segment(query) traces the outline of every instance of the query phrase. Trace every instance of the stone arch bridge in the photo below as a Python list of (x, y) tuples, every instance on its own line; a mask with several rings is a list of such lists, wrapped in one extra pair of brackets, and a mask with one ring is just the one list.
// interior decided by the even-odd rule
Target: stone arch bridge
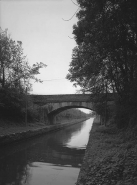
[[(43, 121), (47, 122), (47, 121), (51, 124), (55, 124), (55, 119), (56, 115), (63, 111), (67, 109), (74, 108), (84, 108), (92, 110), (94, 110), (94, 105), (93, 101), (94, 95), (88, 94), (65, 94), (61, 95), (29, 95), (31, 100), (31, 103), (32, 101), (35, 106), (35, 104), (40, 107), (41, 107), (41, 115), (43, 119)], [(111, 102), (114, 100), (113, 94), (108, 94), (107, 97), (108, 101)]]

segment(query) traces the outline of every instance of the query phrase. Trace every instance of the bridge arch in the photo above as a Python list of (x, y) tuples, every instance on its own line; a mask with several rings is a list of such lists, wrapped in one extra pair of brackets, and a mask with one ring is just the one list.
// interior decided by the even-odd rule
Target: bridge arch
[(56, 123), (56, 116), (60, 113), (66, 110), (73, 108), (84, 108), (89, 110), (93, 110), (93, 108), (85, 106), (79, 105), (71, 105), (67, 106), (59, 107), (59, 108), (54, 110), (47, 114), (48, 119), (50, 124), (52, 125)]

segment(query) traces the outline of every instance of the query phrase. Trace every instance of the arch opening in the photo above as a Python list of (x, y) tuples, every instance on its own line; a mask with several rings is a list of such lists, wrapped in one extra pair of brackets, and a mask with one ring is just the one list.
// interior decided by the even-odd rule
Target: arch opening
[[(94, 111), (94, 110), (88, 107), (80, 106), (74, 105), (76, 106), (72, 105), (74, 106), (67, 106), (61, 107), (52, 111), (49, 113), (48, 112), (48, 116), (47, 114), (50, 124), (54, 125), (52, 124), (56, 124), (56, 116), (62, 112), (66, 110), (73, 109), (84, 109), (92, 111)], [(86, 113), (85, 114), (86, 116)]]

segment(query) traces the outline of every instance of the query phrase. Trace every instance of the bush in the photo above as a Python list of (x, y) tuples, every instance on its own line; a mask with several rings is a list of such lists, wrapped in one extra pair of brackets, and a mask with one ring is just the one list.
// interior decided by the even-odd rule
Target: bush
[(125, 103), (126, 104), (118, 102), (116, 104), (116, 124), (119, 129), (126, 128), (128, 127), (131, 116), (133, 114), (133, 110), (131, 106)]
[(18, 93), (16, 89), (1, 88), (0, 91), (0, 109), (1, 115), (0, 113), (0, 118), (4, 118), (14, 120), (21, 120), (23, 118), (24, 112), (23, 113), (23, 108), (25, 105), (25, 99), (24, 94)]

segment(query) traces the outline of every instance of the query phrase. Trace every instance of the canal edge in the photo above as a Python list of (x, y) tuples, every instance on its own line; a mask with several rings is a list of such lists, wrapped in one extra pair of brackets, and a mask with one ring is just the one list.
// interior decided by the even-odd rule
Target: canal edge
[(0, 146), (2, 146), (12, 143), (17, 142), (22, 140), (26, 140), (30, 138), (34, 138), (33, 137), (42, 135), (47, 133), (52, 132), (63, 129), (64, 128), (71, 126), (75, 124), (77, 124), (83, 121), (85, 121), (90, 118), (87, 118), (83, 119), (75, 120), (70, 123), (68, 122), (63, 124), (46, 126), (42, 128), (32, 129), (26, 130), (28, 131), (23, 131), (15, 133), (8, 134), (4, 135), (0, 135)]

